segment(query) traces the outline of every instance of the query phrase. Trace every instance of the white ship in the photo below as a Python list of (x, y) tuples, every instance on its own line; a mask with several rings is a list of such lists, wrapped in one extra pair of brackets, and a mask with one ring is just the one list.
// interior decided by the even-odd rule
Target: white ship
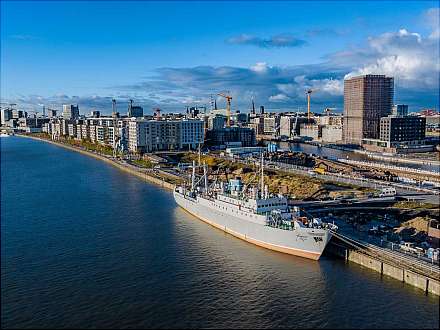
[(208, 187), (207, 167), (202, 165), (204, 175), (196, 179), (196, 167), (193, 162), (192, 170), (191, 185), (175, 187), (174, 196), (176, 203), (190, 213), (209, 224), (246, 241), (262, 247), (281, 252), (311, 259), (318, 260), (332, 236), (331, 232), (337, 230), (337, 226), (329, 223), (324, 223), (318, 218), (308, 218), (301, 215), (301, 211), (296, 207), (290, 208), (286, 196), (268, 194), (268, 187), (264, 185), (263, 157), (261, 161), (260, 187), (244, 185), (239, 177), (232, 179), (227, 183), (215, 181)]

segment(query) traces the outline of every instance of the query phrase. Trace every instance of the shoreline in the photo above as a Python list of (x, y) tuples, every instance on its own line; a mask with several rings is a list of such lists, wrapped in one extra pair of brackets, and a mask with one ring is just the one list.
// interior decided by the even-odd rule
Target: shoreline
[[(103, 161), (108, 164), (117, 168), (120, 170), (135, 176), (143, 180), (148, 182), (170, 190), (174, 190), (175, 185), (168, 182), (162, 179), (152, 176), (145, 171), (143, 171), (136, 169), (131, 165), (124, 164), (120, 162), (105, 156), (86, 150), (75, 147), (62, 143), (38, 137), (20, 134), (16, 134), (16, 136), (27, 138), (55, 145), (72, 151), (77, 152), (90, 157)], [(128, 166), (132, 166), (132, 168)]]

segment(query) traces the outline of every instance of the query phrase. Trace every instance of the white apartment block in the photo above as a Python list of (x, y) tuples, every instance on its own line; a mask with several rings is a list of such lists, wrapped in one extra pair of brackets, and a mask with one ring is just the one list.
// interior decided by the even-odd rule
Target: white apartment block
[(75, 138), (78, 140), (82, 140), (83, 139), (82, 132), (82, 126), (84, 125), (80, 124), (77, 124), (76, 127), (76, 134)]
[(96, 133), (96, 125), (89, 125), (89, 134), (90, 140), (92, 143), (96, 143), (97, 142)]
[(293, 116), (289, 116), (285, 115), (287, 116), (281, 116), (280, 119), (280, 128), (279, 133), (281, 137), (287, 137), (289, 138), (294, 136), (296, 127), (295, 125), (296, 123), (296, 118)]
[(81, 133), (82, 139), (89, 139), (90, 137), (89, 130), (89, 126), (87, 124), (83, 124), (82, 126), (81, 124)]
[(60, 122), (54, 122), (56, 123), (51, 123), (52, 128), (51, 131), (52, 138), (60, 138), (58, 137), (62, 136), (62, 123)]
[(50, 135), (52, 135), (52, 131), (53, 123), (51, 122), (47, 122), (49, 123), (44, 123), (42, 126), (42, 132), (46, 133)]
[(188, 119), (180, 120), (156, 120), (132, 119), (129, 123), (129, 129), (128, 146), (130, 151), (135, 152), (148, 152), (164, 150), (176, 150), (189, 148), (194, 149), (204, 142), (204, 121)]
[(99, 125), (97, 126), (96, 127), (96, 142), (99, 143), (113, 146), (115, 139), (115, 128), (112, 126), (103, 126)]
[(77, 128), (75, 123), (69, 123), (68, 125), (67, 123), (68, 129), (68, 136), (71, 137), (76, 137), (76, 128)]

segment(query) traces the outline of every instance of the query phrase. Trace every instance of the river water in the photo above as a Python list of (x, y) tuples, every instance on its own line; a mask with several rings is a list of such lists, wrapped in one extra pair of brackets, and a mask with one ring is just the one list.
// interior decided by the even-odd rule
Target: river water
[(327, 256), (316, 262), (263, 249), (237, 239), (198, 220), (176, 206), (170, 193), (118, 170), (98, 160), (46, 143), (18, 137), (8, 137), (1, 140), (1, 328), (39, 327), (98, 328), (143, 327), (296, 328), (437, 328), (439, 324), (439, 297), (425, 294), (419, 290), (355, 265)]

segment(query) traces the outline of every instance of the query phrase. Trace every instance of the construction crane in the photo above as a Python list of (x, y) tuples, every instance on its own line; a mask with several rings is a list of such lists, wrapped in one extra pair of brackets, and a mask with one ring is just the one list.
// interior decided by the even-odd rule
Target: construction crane
[(211, 111), (214, 110), (214, 99), (212, 93), (210, 96), (210, 109)]
[(231, 104), (232, 96), (229, 95), (229, 91), (228, 90), (228, 94), (220, 93), (216, 94), (225, 98), (226, 98), (227, 102), (227, 127), (230, 127), (230, 118)]
[(116, 117), (116, 99), (112, 99), (112, 116), (115, 117)]
[(307, 106), (308, 112), (307, 111), (308, 124), (310, 121), (310, 103), (312, 91), (313, 92), (317, 91), (317, 89), (308, 89), (306, 92), (307, 96), (307, 100), (308, 108)]

